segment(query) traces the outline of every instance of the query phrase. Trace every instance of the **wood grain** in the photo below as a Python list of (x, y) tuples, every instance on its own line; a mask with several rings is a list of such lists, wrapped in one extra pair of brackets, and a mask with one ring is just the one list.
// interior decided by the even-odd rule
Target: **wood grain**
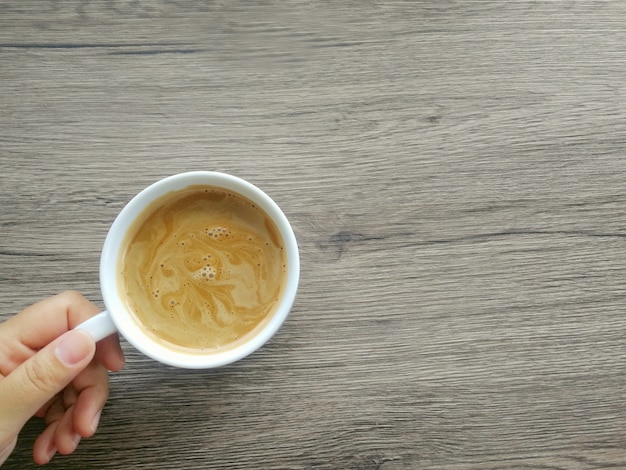
[[(56, 456), (49, 469), (173, 468), (364, 469), (626, 468), (625, 290), (626, 264), (626, 88), (626, 3), (605, 1), (355, 2), (43, 1), (0, 3), (0, 317), (9, 317), (36, 300), (65, 289), (78, 289), (98, 304), (98, 254), (112, 218), (135, 193), (156, 179), (193, 168), (225, 171), (246, 178), (271, 194), (291, 220), (301, 247), (302, 283), (293, 313), (279, 334), (259, 352), (234, 365), (206, 373), (177, 370), (150, 361), (126, 344), (127, 368), (111, 377), (111, 395), (98, 433), (70, 456)], [(6, 468), (34, 468), (30, 449), (42, 423), (29, 422)]]

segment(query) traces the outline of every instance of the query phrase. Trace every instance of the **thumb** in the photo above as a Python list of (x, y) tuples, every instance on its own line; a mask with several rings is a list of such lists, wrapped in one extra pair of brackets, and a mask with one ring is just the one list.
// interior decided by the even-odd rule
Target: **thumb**
[(39, 351), (15, 369), (7, 376), (0, 381), (0, 427), (4, 433), (0, 431), (0, 436), (5, 433), (17, 433), (30, 418), (47, 402), (64, 388), (89, 364), (95, 353), (95, 343), (92, 337), (87, 332), (80, 330), (70, 330)]

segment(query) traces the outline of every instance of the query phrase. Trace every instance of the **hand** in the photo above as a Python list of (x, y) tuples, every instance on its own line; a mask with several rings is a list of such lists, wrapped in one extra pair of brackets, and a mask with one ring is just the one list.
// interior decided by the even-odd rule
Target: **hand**
[(88, 333), (73, 328), (99, 312), (98, 308), (76, 292), (66, 292), (34, 304), (0, 325), (0, 465), (7, 459), (15, 446), (18, 434), (26, 422), (34, 415), (45, 419), (47, 427), (34, 443), (33, 458), (39, 465), (49, 462), (56, 453), (69, 454), (75, 450), (81, 438), (92, 436), (97, 428), (101, 412), (108, 396), (108, 370), (117, 371), (124, 367), (124, 358), (117, 335), (110, 336), (96, 344)]

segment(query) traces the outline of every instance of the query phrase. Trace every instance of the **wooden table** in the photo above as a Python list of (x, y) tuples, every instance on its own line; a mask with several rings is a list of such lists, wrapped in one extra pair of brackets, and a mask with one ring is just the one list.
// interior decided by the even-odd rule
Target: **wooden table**
[[(125, 343), (127, 369), (111, 376), (111, 393), (98, 433), (69, 457), (56, 456), (50, 469), (449, 469), (544, 468), (557, 469), (626, 468), (626, 289), (626, 3), (617, 1), (317, 2), (172, 1), (52, 2), (0, 2), (0, 317), (7, 318), (38, 299), (73, 288), (101, 305), (98, 276), (99, 252), (111, 221), (134, 193), (161, 177), (191, 169), (216, 170), (242, 176), (268, 192), (289, 216), (300, 244), (302, 263), (301, 289), (292, 314), (277, 336), (251, 357), (215, 371), (181, 371), (149, 360)], [(42, 423), (29, 422), (6, 468), (32, 469), (31, 445)]]

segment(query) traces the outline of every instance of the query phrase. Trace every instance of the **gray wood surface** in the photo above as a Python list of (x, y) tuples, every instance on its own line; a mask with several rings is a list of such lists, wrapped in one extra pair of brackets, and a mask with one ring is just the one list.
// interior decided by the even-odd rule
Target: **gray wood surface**
[[(136, 192), (162, 176), (193, 169), (221, 170), (246, 178), (271, 194), (292, 221), (302, 252), (301, 288), (292, 314), (277, 336), (254, 355), (234, 365), (208, 372), (180, 371), (149, 360), (124, 343), (128, 367), (111, 377), (112, 391), (97, 435), (81, 444), (75, 455), (55, 457), (49, 469), (265, 468), (270, 469), (575, 469), (626, 468), (625, 286), (626, 270), (626, 2), (617, 1), (379, 1), (312, 2), (291, 1), (109, 1), (8, 1), (0, 3), (0, 316), (6, 319), (34, 301), (66, 289), (76, 289), (101, 305), (98, 281), (99, 252), (113, 217)], [(6, 468), (32, 468), (31, 445), (42, 424), (30, 422)]]

